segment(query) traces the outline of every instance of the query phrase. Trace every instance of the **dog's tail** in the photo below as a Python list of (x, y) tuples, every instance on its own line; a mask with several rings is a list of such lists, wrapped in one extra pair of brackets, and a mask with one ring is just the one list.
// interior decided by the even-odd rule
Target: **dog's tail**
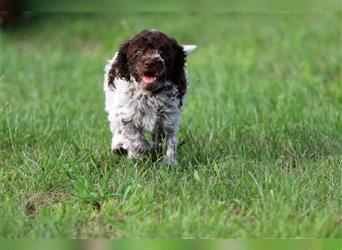
[(195, 49), (196, 51), (197, 45), (182, 45), (185, 53), (188, 55), (194, 51)]

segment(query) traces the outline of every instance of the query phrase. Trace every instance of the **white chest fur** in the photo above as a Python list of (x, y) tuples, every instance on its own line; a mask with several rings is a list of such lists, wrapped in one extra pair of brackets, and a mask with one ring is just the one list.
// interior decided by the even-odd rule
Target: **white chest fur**
[(121, 126), (126, 122), (133, 122), (136, 128), (149, 132), (153, 131), (157, 124), (161, 125), (165, 128), (173, 128), (178, 126), (179, 118), (181, 111), (179, 107), (179, 101), (176, 97), (177, 91), (175, 86), (166, 84), (164, 89), (157, 94), (151, 95), (145, 92), (139, 87), (138, 83), (129, 83), (120, 79), (116, 79), (115, 84), (115, 90), (105, 85), (106, 99), (106, 110), (109, 114), (108, 118), (111, 124), (112, 130)]

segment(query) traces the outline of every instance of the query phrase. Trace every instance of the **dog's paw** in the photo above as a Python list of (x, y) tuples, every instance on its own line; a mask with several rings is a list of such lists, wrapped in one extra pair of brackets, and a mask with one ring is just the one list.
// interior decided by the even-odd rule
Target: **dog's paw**
[(116, 147), (118, 148), (113, 148), (112, 151), (113, 153), (121, 156), (123, 155), (127, 155), (128, 151), (125, 149), (121, 147)]

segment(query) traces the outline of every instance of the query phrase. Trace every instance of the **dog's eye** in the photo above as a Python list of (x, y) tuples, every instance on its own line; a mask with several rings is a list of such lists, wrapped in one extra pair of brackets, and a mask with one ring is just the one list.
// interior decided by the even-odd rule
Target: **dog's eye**
[(139, 55), (143, 52), (141, 50), (137, 50), (136, 49), (135, 54)]

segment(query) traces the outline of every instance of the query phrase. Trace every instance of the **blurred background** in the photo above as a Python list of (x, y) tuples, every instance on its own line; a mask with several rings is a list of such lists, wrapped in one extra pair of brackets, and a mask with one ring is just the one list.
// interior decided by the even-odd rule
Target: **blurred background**
[(241, 1), (235, 0), (228, 1), (220, 0), (209, 1), (205, 0), (201, 0), (195, 1), (191, 0), (183, 1), (179, 0), (171, 1), (162, 1), (148, 0), (143, 2), (138, 0), (127, 1), (119, 0), (112, 1), (108, 0), (92, 1), (88, 0), (84, 1), (77, 0), (69, 1), (63, 0), (59, 1), (55, 0), (50, 1), (36, 0), (0, 0), (0, 24), (4, 25), (15, 22), (26, 16), (25, 12), (40, 11), (97, 11), (101, 12), (126, 11), (142, 11), (146, 12), (155, 11), (173, 11), (182, 12), (187, 11), (191, 12), (195, 11), (200, 12), (224, 12), (235, 11), (268, 13), (273, 12), (280, 12), (323, 13), (341, 11), (341, 6), (338, 0), (315, 0), (311, 1), (307, 0), (301, 0), (297, 1), (293, 0), (285, 1), (257, 0), (259, 1), (245, 0)]

